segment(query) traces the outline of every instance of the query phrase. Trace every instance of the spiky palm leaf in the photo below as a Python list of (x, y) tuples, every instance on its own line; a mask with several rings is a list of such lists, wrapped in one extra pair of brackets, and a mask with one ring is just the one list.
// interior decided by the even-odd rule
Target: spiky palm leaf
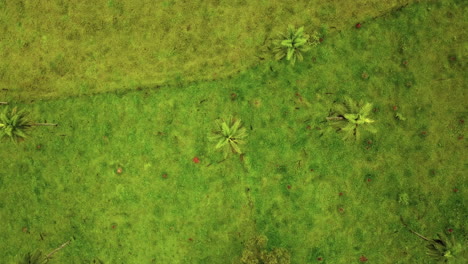
[(372, 104), (368, 103), (364, 104), (362, 100), (358, 103), (353, 100), (349, 97), (345, 97), (344, 103), (335, 105), (327, 120), (331, 122), (331, 126), (335, 128), (339, 132), (344, 132), (343, 140), (350, 140), (352, 139), (359, 140), (361, 133), (362, 129), (372, 133), (376, 133), (376, 129), (370, 124), (375, 121), (367, 117), (371, 114)]
[(241, 120), (231, 117), (226, 120), (220, 119), (216, 120), (217, 127), (218, 127), (216, 131), (213, 131), (209, 138), (212, 141), (217, 142), (215, 148), (217, 149), (224, 148), (224, 153), (225, 159), (230, 151), (233, 153), (243, 154), (238, 144), (244, 144), (245, 142), (243, 139), (247, 136), (246, 129), (242, 127)]
[(296, 60), (303, 61), (303, 53), (308, 51), (312, 45), (316, 45), (318, 41), (316, 34), (314, 36), (314, 41), (309, 43), (309, 35), (304, 34), (304, 27), (300, 27), (297, 31), (292, 25), (288, 25), (288, 29), (286, 34), (283, 33), (279, 34), (279, 39), (273, 41), (274, 46), (273, 51), (275, 55), (275, 59), (278, 60), (285, 58), (289, 61), (294, 65)]
[(16, 107), (11, 110), (11, 112), (7, 106), (0, 115), (0, 138), (9, 138), (14, 141), (23, 138), (27, 137), (26, 130), (32, 125), (27, 117), (26, 112), (22, 111), (18, 111)]

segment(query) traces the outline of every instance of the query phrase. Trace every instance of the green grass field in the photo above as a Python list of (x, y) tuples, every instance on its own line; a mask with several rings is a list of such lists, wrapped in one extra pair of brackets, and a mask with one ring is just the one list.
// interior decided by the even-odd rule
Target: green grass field
[[(292, 263), (304, 264), (391, 263), (439, 263), (426, 254), (426, 242), (405, 228), (400, 219), (404, 219), (410, 228), (431, 239), (444, 232), (466, 249), (468, 239), (467, 178), (465, 124), (467, 118), (466, 73), (467, 46), (466, 37), (467, 5), (462, 1), (311, 1), (284, 3), (272, 1), (160, 1), (152, 5), (131, 1), (107, 1), (94, 4), (90, 1), (0, 1), (0, 53), (0, 100), (29, 111), (33, 121), (58, 123), (58, 127), (38, 127), (30, 129), (28, 138), (19, 142), (2, 141), (0, 153), (0, 263), (17, 263), (26, 253), (38, 250), (48, 254), (67, 241), (72, 242), (55, 253), (49, 263), (240, 263), (247, 239), (260, 235), (268, 237), (267, 249), (284, 248), (290, 253)], [(330, 130), (326, 118), (334, 101), (341, 101), (345, 96), (373, 103), (372, 115), (378, 133), (366, 134), (356, 142), (342, 140), (342, 135)], [(277, 31), (284, 31), (288, 24), (304, 25), (307, 32), (319, 31), (323, 41), (294, 66), (285, 61), (274, 62), (266, 47)], [(230, 115), (241, 118), (248, 133), (242, 156), (232, 154), (226, 160), (207, 137), (215, 127), (215, 119)], [(466, 250), (454, 254), (449, 263), (467, 263), (468, 254)]]

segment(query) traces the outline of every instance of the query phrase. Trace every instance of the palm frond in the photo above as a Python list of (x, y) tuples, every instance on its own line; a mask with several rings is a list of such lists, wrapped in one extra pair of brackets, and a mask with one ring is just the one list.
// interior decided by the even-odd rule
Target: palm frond
[(291, 60), (293, 57), (295, 49), (293, 48), (288, 48), (287, 55), (286, 59), (289, 60)]
[(293, 40), (289, 39), (281, 41), (281, 45), (285, 47), (292, 48), (293, 46)]
[(372, 105), (371, 103), (367, 103), (360, 109), (359, 114), (360, 114), (364, 116), (369, 115), (372, 109)]
[(239, 146), (238, 147), (238, 142), (231, 141), (230, 144), (230, 145), (234, 151), (235, 153), (242, 154), (242, 153)]
[(301, 51), (300, 50), (296, 50), (296, 54), (297, 58), (299, 61), (303, 61), (303, 56)]

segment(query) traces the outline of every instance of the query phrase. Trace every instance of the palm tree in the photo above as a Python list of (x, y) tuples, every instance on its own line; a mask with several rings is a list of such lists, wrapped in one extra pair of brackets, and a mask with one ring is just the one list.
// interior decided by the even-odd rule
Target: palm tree
[(360, 138), (361, 130), (362, 129), (366, 130), (372, 133), (376, 133), (376, 129), (371, 125), (369, 124), (375, 121), (367, 117), (372, 109), (372, 104), (368, 103), (363, 104), (362, 100), (358, 103), (354, 101), (350, 97), (345, 97), (345, 103), (341, 104), (336, 104), (330, 114), (326, 119), (331, 122), (332, 127), (336, 128), (337, 132), (345, 132), (343, 139), (354, 139), (358, 140)]
[(315, 33), (313, 37), (315, 41), (311, 42), (308, 42), (309, 36), (303, 33), (305, 27), (301, 27), (296, 30), (293, 26), (289, 25), (288, 30), (286, 34), (279, 34), (279, 39), (273, 41), (274, 46), (273, 51), (275, 54), (275, 59), (280, 60), (285, 57), (287, 60), (291, 61), (291, 64), (294, 65), (297, 59), (301, 61), (304, 59), (302, 53), (308, 51), (311, 45), (317, 45), (318, 41), (318, 37)]
[(241, 120), (231, 117), (226, 121), (222, 119), (215, 120), (218, 127), (217, 130), (213, 131), (211, 136), (209, 136), (209, 140), (217, 143), (215, 147), (217, 149), (224, 148), (224, 158), (226, 158), (229, 153), (229, 149), (233, 153), (243, 154), (238, 144), (243, 144), (245, 143), (243, 139), (247, 136), (246, 129), (242, 127)]
[(17, 107), (14, 107), (10, 112), (8, 106), (0, 115), (0, 138), (9, 138), (14, 141), (21, 139), (28, 137), (27, 136), (26, 130), (33, 126), (57, 126), (57, 124), (43, 123), (34, 123), (29, 120), (26, 112), (22, 110), (18, 111)]
[[(426, 254), (433, 258), (435, 260), (443, 263), (447, 263), (454, 259), (461, 260), (456, 258), (456, 256), (463, 257), (460, 253), (464, 250), (462, 245), (460, 243), (456, 243), (452, 234), (449, 239), (445, 234), (439, 233), (437, 234), (438, 238), (434, 239), (430, 239), (420, 234), (408, 227), (408, 226), (400, 215), (400, 219), (404, 226), (412, 233), (429, 243), (426, 247), (428, 250)], [(461, 263), (460, 261), (455, 263)], [(462, 263), (467, 263), (466, 261)]]

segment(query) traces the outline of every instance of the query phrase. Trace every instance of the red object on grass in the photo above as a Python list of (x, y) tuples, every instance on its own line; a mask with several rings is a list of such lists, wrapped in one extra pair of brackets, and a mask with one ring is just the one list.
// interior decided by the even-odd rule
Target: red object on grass
[(116, 227), (116, 225), (112, 225), (112, 229), (115, 229)]
[(428, 133), (426, 131), (422, 131), (421, 133), (422, 135), (426, 135)]
[(318, 257), (317, 260), (320, 261), (322, 260), (322, 257)]
[(193, 241), (193, 239), (191, 238), (187, 239), (190, 241)]
[(36, 149), (37, 147), (37, 149), (41, 149), (41, 145), (37, 145)]
[(362, 256), (358, 259), (362, 262), (366, 262), (368, 259), (364, 256)]
[(339, 196), (343, 196), (343, 193), (341, 192), (340, 191)]
[(163, 174), (162, 176), (163, 178), (167, 178), (167, 174)]
[(123, 171), (123, 169), (119, 167), (116, 172), (119, 174), (121, 174)]
[(286, 187), (289, 189), (291, 189), (291, 186), (289, 185)]
[(354, 26), (359, 29), (360, 27), (361, 29), (361, 24), (359, 23), (358, 23)]
[(397, 106), (393, 106), (393, 110), (395, 111), (399, 108)]
[(369, 178), (368, 177), (367, 182), (371, 182), (371, 179)]
[(449, 228), (448, 231), (450, 233), (454, 232), (453, 231), (453, 229)]
[(455, 188), (454, 187), (453, 192), (458, 192), (458, 190), (459, 189)]
[(194, 157), (193, 160), (194, 163), (199, 163), (200, 161), (198, 157)]

